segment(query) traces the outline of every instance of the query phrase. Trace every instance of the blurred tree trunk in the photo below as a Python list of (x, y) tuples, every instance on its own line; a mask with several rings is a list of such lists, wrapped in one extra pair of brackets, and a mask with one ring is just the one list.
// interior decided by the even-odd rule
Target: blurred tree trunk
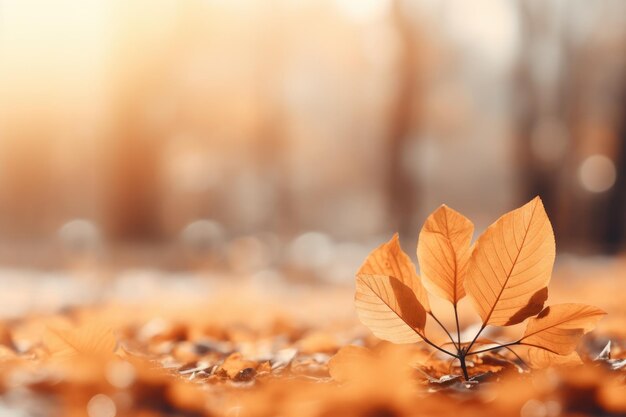
[(392, 4), (392, 21), (397, 32), (399, 56), (396, 64), (397, 68), (395, 88), (396, 95), (395, 100), (390, 106), (388, 135), (385, 142), (389, 144), (388, 153), (388, 179), (387, 188), (390, 220), (389, 224), (396, 230), (405, 235), (413, 233), (414, 219), (416, 212), (415, 184), (406, 169), (403, 154), (406, 150), (414, 129), (414, 116), (415, 82), (418, 69), (417, 61), (418, 49), (411, 20), (407, 15), (402, 0), (395, 0)]
[[(620, 140), (619, 121), (610, 109), (618, 109), (624, 104), (616, 100), (616, 95), (605, 93), (611, 91), (621, 91), (624, 87), (623, 73), (625, 61), (622, 54), (616, 53), (611, 43), (612, 36), (605, 38), (590, 36), (591, 41), (583, 42), (576, 39), (577, 28), (574, 22), (588, 11), (583, 8), (568, 8), (566, 21), (569, 25), (563, 36), (563, 48), (566, 58), (564, 65), (568, 69), (564, 91), (564, 112), (572, 138), (565, 166), (568, 180), (565, 184), (560, 212), (567, 221), (566, 230), (569, 234), (569, 247), (575, 251), (598, 252), (615, 251), (624, 237), (623, 222), (624, 211), (623, 200), (624, 187), (623, 182), (623, 144)], [(604, 155), (614, 162), (617, 172), (617, 182), (606, 191), (596, 192), (586, 188), (579, 176), (579, 170), (586, 159), (593, 155)], [(612, 31), (609, 23), (597, 17), (590, 29), (592, 34)], [(620, 4), (616, 3), (602, 4), (605, 13), (619, 13)], [(624, 47), (622, 38), (618, 48)]]
[(257, 66), (257, 79), (258, 107), (259, 113), (257, 131), (258, 135), (255, 141), (254, 153), (256, 174), (271, 184), (273, 192), (272, 209), (268, 211), (269, 217), (265, 219), (262, 226), (277, 233), (287, 233), (294, 223), (291, 200), (286, 156), (288, 144), (285, 134), (285, 116), (282, 93), (282, 74), (286, 31), (283, 18), (277, 18), (276, 14), (285, 13), (280, 3), (273, 0), (266, 0), (263, 4), (259, 26)]
[[(516, 97), (521, 104), (518, 110), (518, 167), (522, 193), (519, 203), (525, 202), (537, 195), (541, 196), (559, 241), (559, 248), (573, 247), (577, 239), (580, 224), (575, 220), (579, 215), (576, 209), (575, 196), (577, 161), (577, 137), (573, 129), (576, 123), (575, 113), (580, 99), (580, 72), (574, 63), (576, 53), (562, 23), (561, 11), (557, 8), (548, 9), (543, 5), (526, 2), (518, 2), (518, 10), (522, 35), (519, 63), (516, 73)], [(542, 50), (549, 41), (554, 53), (560, 53), (557, 71), (548, 85), (541, 78), (541, 71), (546, 71)], [(551, 156), (540, 153), (549, 150), (554, 142), (560, 139), (552, 136), (555, 132), (545, 130), (548, 123), (562, 128), (564, 149)]]
[(133, 4), (125, 2), (115, 3), (119, 24), (116, 35), (111, 60), (113, 64), (111, 102), (112, 112), (108, 137), (108, 148), (105, 179), (107, 195), (104, 200), (104, 214), (107, 234), (115, 241), (138, 241), (157, 240), (162, 237), (160, 218), (160, 156), (162, 132), (157, 132), (150, 117), (159, 104), (160, 94), (168, 81), (169, 72), (172, 68), (172, 62), (176, 60), (177, 34), (181, 28), (179, 9), (175, 5), (169, 14), (160, 9), (166, 6), (163, 1), (141, 1)]
[(614, 158), (617, 172), (616, 181), (613, 187), (608, 201), (607, 218), (603, 232), (607, 247), (607, 250), (611, 253), (617, 253), (626, 249), (626, 85), (623, 84), (621, 98), (621, 117), (619, 121), (619, 128), (617, 144), (618, 150)]
[[(518, 163), (518, 176), (522, 190), (518, 204), (521, 204), (539, 195), (542, 199), (548, 213), (553, 220), (553, 225), (559, 235), (567, 229), (561, 217), (556, 216), (560, 191), (560, 166), (559, 161), (541, 161), (541, 155), (537, 155), (537, 147), (534, 141), (549, 140), (549, 138), (538, 138), (542, 123), (549, 123), (548, 118), (561, 120), (560, 97), (560, 85), (549, 86), (555, 90), (556, 103), (542, 99), (541, 87), (535, 78), (537, 64), (536, 59), (536, 49), (549, 37), (550, 25), (554, 23), (555, 16), (537, 8), (534, 4), (526, 2), (518, 2), (517, 5), (521, 31), (518, 64), (514, 74), (515, 98), (518, 105), (517, 112), (517, 130), (518, 139), (515, 159)], [(561, 70), (561, 77), (566, 76)]]
[(59, 215), (59, 204), (55, 202), (58, 185), (54, 183), (51, 162), (52, 141), (48, 130), (53, 131), (54, 125), (48, 125), (40, 114), (30, 114), (30, 118), (14, 117), (4, 126), (0, 130), (4, 140), (0, 145), (0, 230), (2, 238), (29, 239), (35, 240), (50, 236), (55, 227), (59, 227), (63, 220)]
[[(598, 93), (623, 89), (623, 73), (624, 60), (614, 53), (614, 43), (623, 47), (623, 42), (611, 38), (591, 37), (583, 42), (579, 38), (577, 22), (588, 10), (575, 7), (553, 7), (520, 1), (519, 9), (523, 38), (517, 75), (517, 97), (522, 103), (518, 119), (520, 176), (525, 201), (537, 194), (541, 195), (552, 220), (559, 247), (579, 252), (617, 250), (624, 238), (624, 218), (626, 210), (624, 199), (624, 144), (616, 130), (619, 122), (608, 109), (621, 107), (611, 94)], [(585, 188), (579, 177), (580, 165), (593, 154), (605, 155), (613, 160), (618, 171), (617, 182), (608, 191), (596, 192)], [(544, 145), (548, 145), (558, 138), (541, 130), (542, 123), (553, 120), (562, 125), (566, 139), (566, 147), (555, 160), (541, 154)], [(549, 70), (551, 62), (546, 63), (546, 44), (558, 58), (558, 72), (547, 85), (541, 71)], [(604, 30), (605, 22), (597, 18), (587, 30), (594, 32)], [(603, 6), (610, 14), (617, 3)]]

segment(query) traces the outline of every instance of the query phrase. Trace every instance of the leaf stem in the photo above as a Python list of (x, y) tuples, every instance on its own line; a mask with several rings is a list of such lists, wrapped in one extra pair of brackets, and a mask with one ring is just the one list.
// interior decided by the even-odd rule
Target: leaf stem
[(519, 340), (499, 345), (493, 347), (472, 352), (467, 354), (466, 356), (473, 355), (490, 351), (508, 347), (508, 346), (521, 345), (538, 348), (549, 352), (558, 355), (562, 355), (557, 352), (548, 348), (539, 345), (527, 343), (524, 343), (522, 339)]
[(441, 352), (446, 354), (455, 358), (458, 358), (458, 355), (448, 351), (449, 350), (444, 349), (432, 342), (424, 335), (416, 331), (417, 334), (421, 337), (424, 342), (433, 347)]
[(481, 327), (465, 351), (468, 352), (470, 352), (474, 344), (482, 332), (485, 328), (486, 327), (486, 323), (482, 323)]
[(454, 303), (454, 311), (456, 324), (457, 336), (457, 349), (459, 349), (460, 351), (461, 346), (460, 333), (460, 329), (458, 313), (457, 305), (458, 304)]
[(494, 346), (490, 348), (483, 349), (476, 351), (467, 353), (466, 356), (468, 356), (491, 351), (503, 348), (508, 348), (509, 346), (518, 345), (522, 343), (518, 340), (518, 341), (511, 342)]
[(457, 351), (460, 349), (460, 339), (458, 346), (457, 344), (450, 333), (447, 329), (438, 319), (432, 312), (427, 313), (439, 324), (439, 325), (444, 331), (447, 335)]
[(458, 358), (460, 362), (460, 364), (463, 374), (465, 381), (469, 381), (469, 376), (465, 360), (466, 354), (462, 353), (461, 353)]
[(530, 368), (526, 362), (512, 349), (508, 346), (504, 346), (505, 350), (506, 349), (516, 357), (526, 369), (528, 369)]

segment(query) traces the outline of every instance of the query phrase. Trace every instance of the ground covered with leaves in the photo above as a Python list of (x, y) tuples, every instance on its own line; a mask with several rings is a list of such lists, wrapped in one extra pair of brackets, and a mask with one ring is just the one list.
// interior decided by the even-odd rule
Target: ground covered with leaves
[[(1, 416), (260, 416), (432, 416), (487, 415), (537, 417), (593, 415), (602, 416), (626, 415), (626, 342), (625, 317), (626, 307), (619, 295), (626, 286), (626, 264), (623, 260), (585, 261), (566, 257), (557, 267), (551, 286), (551, 300), (591, 303), (608, 312), (595, 331), (586, 335), (577, 350), (583, 363), (532, 371), (510, 352), (488, 352), (468, 360), (469, 381), (464, 381), (458, 363), (420, 343), (397, 345), (378, 340), (357, 319), (353, 303), (354, 287), (296, 285), (232, 277), (204, 285), (201, 278), (187, 282), (185, 295), (160, 282), (147, 298), (120, 299), (114, 295), (89, 306), (68, 308), (53, 314), (28, 314), (3, 321), (1, 330), (0, 362)], [(480, 319), (463, 300), (459, 304), (464, 332), (475, 335)], [(503, 341), (523, 330), (518, 326), (491, 329), (484, 337)], [(434, 301), (431, 307), (447, 326), (455, 324), (446, 301)], [(434, 327), (430, 331), (437, 343), (444, 344), (447, 338)], [(106, 285), (121, 287), (128, 286), (120, 279)]]

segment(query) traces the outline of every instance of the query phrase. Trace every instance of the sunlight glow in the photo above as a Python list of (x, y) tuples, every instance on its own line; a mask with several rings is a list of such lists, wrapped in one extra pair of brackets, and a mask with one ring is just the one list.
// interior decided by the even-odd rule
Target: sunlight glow
[(388, 12), (390, 5), (390, 0), (335, 0), (335, 4), (339, 12), (344, 16), (349, 19), (359, 23), (365, 23), (369, 21), (375, 20), (383, 16)]

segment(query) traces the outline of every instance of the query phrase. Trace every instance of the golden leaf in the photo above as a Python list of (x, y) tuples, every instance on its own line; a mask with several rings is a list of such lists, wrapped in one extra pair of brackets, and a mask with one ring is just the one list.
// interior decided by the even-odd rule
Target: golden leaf
[(415, 368), (420, 366), (427, 354), (415, 345), (398, 345), (382, 343), (372, 349), (351, 345), (342, 347), (328, 362), (329, 373), (334, 380), (341, 383), (348, 382), (368, 387), (376, 391), (387, 390), (395, 393), (401, 384), (410, 389), (415, 379)]
[(430, 305), (427, 292), (416, 272), (415, 267), (410, 258), (402, 249), (399, 242), (399, 237), (396, 232), (389, 242), (383, 244), (370, 253), (364, 263), (357, 272), (357, 275), (381, 275), (394, 277), (407, 286), (414, 292), (416, 298), (426, 312), (430, 312)]
[(335, 336), (326, 332), (316, 331), (304, 335), (297, 344), (298, 352), (305, 354), (311, 354), (323, 352), (335, 352), (338, 348), (338, 342)]
[(233, 353), (225, 359), (218, 372), (222, 373), (232, 379), (234, 379), (243, 371), (248, 368), (256, 370), (258, 366), (258, 362), (253, 361), (244, 359), (240, 353)]
[(552, 228), (540, 198), (537, 197), (525, 205), (502, 216), (483, 233), (477, 241), (467, 266), (467, 277), (465, 281), (465, 289), (481, 317), (484, 325), (514, 325), (540, 312), (547, 297), (547, 286), (550, 279), (555, 256), (555, 244)]
[(117, 345), (117, 341), (110, 328), (104, 325), (95, 323), (90, 323), (74, 328), (56, 328), (48, 327), (44, 336), (44, 344), (54, 359), (70, 359), (77, 356), (107, 356), (112, 355), (115, 350)]
[(566, 355), (574, 351), (581, 336), (595, 327), (595, 323), (603, 317), (606, 313), (600, 309), (592, 306), (581, 304), (559, 304), (552, 306), (546, 307), (538, 316), (529, 320), (526, 330), (520, 341), (524, 344), (546, 349), (557, 354)]
[(329, 361), (328, 364), (329, 374), (335, 381), (344, 382), (349, 380), (363, 371), (363, 368), (376, 359), (371, 350), (363, 347), (351, 345), (343, 346)]
[(423, 334), (426, 321), (426, 311), (411, 288), (396, 278), (384, 275), (362, 275), (357, 275), (355, 301), (357, 314), (361, 322), (366, 326), (379, 338), (396, 343), (413, 343), (420, 340), (420, 335)]
[(429, 290), (456, 305), (465, 295), (464, 283), (468, 261), (470, 256), (470, 244), (474, 229), (473, 223), (460, 213), (444, 205), (443, 205), (427, 218), (419, 236), (419, 241), (417, 249), (417, 254), (422, 277)]
[(546, 368), (552, 366), (573, 366), (580, 365), (583, 363), (578, 353), (574, 351), (566, 355), (561, 355), (550, 352), (540, 348), (532, 347), (526, 352), (526, 363), (532, 368), (537, 369)]

